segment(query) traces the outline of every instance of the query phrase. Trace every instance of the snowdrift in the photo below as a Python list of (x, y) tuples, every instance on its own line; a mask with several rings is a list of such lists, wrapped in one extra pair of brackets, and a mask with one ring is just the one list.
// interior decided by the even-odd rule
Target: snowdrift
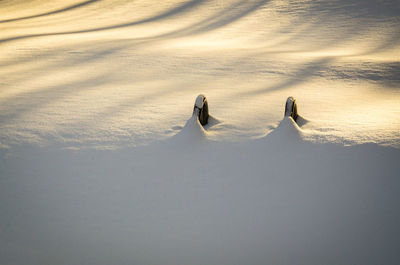
[(73, 264), (87, 261), (92, 264), (295, 264), (350, 264), (354, 263), (373, 264), (379, 263), (396, 264), (400, 213), (398, 209), (398, 193), (400, 186), (398, 157), (400, 150), (371, 144), (346, 147), (334, 144), (315, 144), (301, 139), (302, 132), (291, 118), (285, 118), (274, 131), (260, 139), (239, 143), (213, 141), (207, 138), (207, 133), (192, 116), (176, 137), (145, 147), (110, 151), (88, 150), (60, 150), (32, 147), (25, 147), (13, 157), (2, 157), (1, 204), (4, 213), (0, 222), (3, 229), (2, 238), (3, 260), (13, 264), (48, 264), (52, 263)]
[[(400, 179), (400, 103), (400, 25), (398, 1), (227, 0), (223, 1), (188, 0), (148, 1), (109, 0), (81, 0), (29, 1), (7, 0), (0, 3), (0, 264), (22, 264), (165, 265), (366, 264), (399, 265)], [(201, 93), (207, 94), (211, 116), (203, 128), (196, 117), (191, 117), (194, 97)], [(299, 113), (306, 118), (283, 118), (284, 102), (289, 95), (297, 98)]]

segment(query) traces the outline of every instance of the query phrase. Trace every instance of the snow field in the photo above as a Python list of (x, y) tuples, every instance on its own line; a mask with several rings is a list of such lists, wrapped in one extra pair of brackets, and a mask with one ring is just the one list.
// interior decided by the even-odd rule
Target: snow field
[[(0, 5), (0, 264), (96, 264), (228, 265), (255, 264), (399, 264), (400, 258), (397, 249), (400, 243), (399, 178), (400, 139), (399, 48), (400, 34), (398, 1), (295, 1), (277, 0), (225, 1), (191, 0), (146, 1), (106, 0), (30, 1), (4, 0)], [(197, 94), (204, 94), (209, 101), (210, 124), (203, 128), (191, 114)], [(283, 118), (284, 104), (288, 96), (296, 97), (299, 113), (305, 120), (298, 125), (289, 118)]]

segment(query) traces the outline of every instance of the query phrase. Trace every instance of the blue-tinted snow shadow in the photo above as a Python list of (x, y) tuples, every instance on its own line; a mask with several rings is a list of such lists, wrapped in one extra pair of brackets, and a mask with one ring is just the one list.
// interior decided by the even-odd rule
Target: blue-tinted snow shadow
[[(51, 147), (19, 147), (10, 156), (1, 158), (0, 207), (3, 213), (0, 222), (3, 233), (0, 245), (6, 250), (3, 259), (16, 261), (39, 260), (36, 264), (58, 260), (79, 264), (83, 260), (104, 264), (129, 261), (157, 264), (190, 263), (213, 261), (223, 264), (250, 264), (283, 263), (320, 264), (322, 260), (336, 261), (341, 264), (359, 263), (372, 265), (381, 260), (386, 264), (396, 264), (400, 213), (398, 206), (400, 186), (398, 159), (400, 155), (399, 149), (369, 144), (351, 146), (312, 143), (302, 140), (302, 130), (289, 118), (284, 118), (272, 133), (261, 138), (238, 143), (211, 141), (205, 138), (195, 142), (201, 129), (190, 119), (181, 132), (192, 137), (183, 142), (174, 138), (147, 146), (114, 150), (70, 150)], [(22, 247), (32, 249), (22, 255), (13, 256)], [(283, 247), (286, 254), (283, 260), (281, 253)], [(110, 256), (104, 249), (115, 253)], [(185, 251), (184, 257), (178, 254)]]

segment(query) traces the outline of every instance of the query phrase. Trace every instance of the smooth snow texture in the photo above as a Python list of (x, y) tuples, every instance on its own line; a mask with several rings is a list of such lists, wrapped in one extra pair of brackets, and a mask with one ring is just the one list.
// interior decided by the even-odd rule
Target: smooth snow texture
[(331, 144), (315, 144), (301, 140), (302, 133), (291, 118), (284, 119), (275, 131), (262, 138), (244, 143), (226, 143), (212, 141), (200, 136), (207, 134), (192, 117), (176, 137), (151, 146), (116, 151), (82, 150), (62, 150), (39, 148), (24, 148), (19, 157), (2, 159), (1, 199), (2, 261), (7, 264), (261, 264), (398, 264), (398, 253), (400, 212), (398, 207), (400, 182), (398, 175), (400, 150), (369, 144), (347, 147)]
[(215, 137), (219, 140), (240, 141), (259, 137), (270, 131), (282, 118), (285, 100), (289, 96), (296, 97), (300, 114), (311, 121), (307, 126), (314, 134), (309, 140), (353, 144), (373, 142), (384, 145), (400, 147), (399, 43), (400, 33), (398, 1), (272, 1), (262, 0), (240, 1), (177, 0), (161, 1), (143, 1), (111, 0), (93, 1), (63, 0), (48, 2), (38, 0), (28, 1), (7, 0), (0, 3), (0, 77), (0, 146), (7, 147), (27, 143), (43, 145), (56, 145), (68, 148), (96, 148), (105, 149), (144, 145), (173, 136), (176, 132), (172, 127), (183, 125), (197, 95), (203, 94), (208, 97), (210, 113), (229, 125)]
[(199, 141), (201, 141), (205, 139), (206, 135), (206, 133), (203, 127), (200, 123), (198, 117), (198, 109), (196, 109), (192, 116), (186, 123), (182, 130), (173, 137), (172, 136), (172, 140), (174, 140), (178, 142), (178, 144), (185, 145), (190, 145)]
[[(197, 0), (139, 1), (117, 0), (2, 0), (0, 7), (0, 264), (64, 265), (81, 264), (195, 265), (336, 264), (400, 264), (399, 246), (400, 158), (400, 6), (398, 1), (227, 0), (223, 1)], [(200, 93), (207, 97), (210, 111), (209, 123), (202, 127), (195, 115), (191, 117), (195, 100)], [(284, 103), (288, 96), (295, 97), (300, 115), (296, 123), (289, 117), (284, 118)]]

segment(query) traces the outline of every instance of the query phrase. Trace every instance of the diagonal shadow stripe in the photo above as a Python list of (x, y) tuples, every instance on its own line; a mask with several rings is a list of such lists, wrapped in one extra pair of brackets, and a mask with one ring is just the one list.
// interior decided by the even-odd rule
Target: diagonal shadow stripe
[(0, 43), (3, 43), (18, 40), (32, 38), (37, 37), (52, 36), (74, 34), (85, 33), (96, 32), (100, 31), (126, 27), (131, 26), (152, 22), (174, 16), (191, 9), (206, 1), (207, 0), (192, 0), (160, 14), (152, 17), (136, 21), (107, 26), (103, 27), (82, 30), (61, 32), (49, 33), (35, 34), (19, 36), (1, 39), (0, 38)]
[(0, 21), (0, 23), (5, 23), (19, 21), (24, 20), (41, 17), (47, 16), (64, 12), (72, 10), (85, 6), (101, 1), (102, 0), (91, 0), (87, 1), (73, 5), (60, 9), (49, 12), (38, 14), (30, 16), (23, 17), (11, 19), (3, 20)]

